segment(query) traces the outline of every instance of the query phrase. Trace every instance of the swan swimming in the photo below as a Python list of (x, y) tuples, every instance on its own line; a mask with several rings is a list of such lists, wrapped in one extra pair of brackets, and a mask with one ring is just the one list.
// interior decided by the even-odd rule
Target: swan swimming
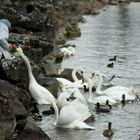
[(123, 86), (115, 86), (105, 89), (107, 90), (101, 91), (101, 89), (100, 91), (101, 87), (103, 81), (102, 76), (99, 71), (94, 71), (93, 75), (97, 75), (99, 77), (99, 81), (98, 85), (96, 89), (96, 93), (99, 95), (103, 95), (103, 94), (108, 96), (117, 101), (121, 101), (122, 99), (122, 95), (125, 94), (125, 99), (128, 100), (134, 100), (136, 99), (138, 95), (138, 91), (132, 87), (128, 88)]
[(73, 100), (75, 101), (69, 102), (68, 102), (66, 98), (65, 100), (65, 105), (61, 108), (59, 116), (57, 123), (57, 127), (69, 128), (74, 129), (94, 129), (94, 127), (87, 125), (84, 121), (90, 117), (91, 115), (87, 106), (83, 104), (77, 99)]
[(80, 92), (79, 89), (76, 88), (72, 89), (71, 90), (71, 91), (66, 89), (65, 85), (62, 85), (64, 84), (60, 82), (60, 86), (62, 91), (59, 95), (57, 99), (57, 104), (59, 108), (61, 108), (65, 105), (65, 101), (66, 97), (67, 99), (71, 96), (73, 96), (78, 99), (81, 103), (86, 104), (86, 101), (84, 97)]

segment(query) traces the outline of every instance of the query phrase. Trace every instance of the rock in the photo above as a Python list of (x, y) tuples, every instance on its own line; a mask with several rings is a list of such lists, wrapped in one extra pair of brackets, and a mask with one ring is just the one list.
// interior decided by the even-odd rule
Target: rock
[[(0, 113), (0, 134), (1, 140), (9, 139), (12, 136), (15, 129), (16, 125), (20, 119), (27, 119), (25, 118), (29, 115), (28, 114), (25, 108), (21, 102), (20, 101), (20, 100), (26, 104), (27, 109), (31, 108), (27, 105), (29, 100), (29, 98), (27, 98), (27, 104), (24, 102), (24, 101), (26, 97), (24, 92), (22, 95), (22, 91), (20, 89), (6, 81), (2, 80), (0, 80)], [(22, 96), (19, 95), (19, 97), (17, 94), (21, 94)], [(16, 97), (18, 96), (18, 98)]]
[[(27, 67), (22, 59), (23, 58), (18, 57), (20, 58), (16, 58), (8, 61), (4, 60), (2, 62), (2, 67), (1, 65), (0, 69), (2, 73), (2, 75), (4, 75), (4, 77), (2, 77), (2, 79), (7, 80), (12, 83), (18, 86), (28, 90), (28, 74)], [(38, 75), (43, 75), (43, 74), (40, 68), (32, 62), (31, 61), (32, 70), (35, 77), (40, 76)]]
[(48, 89), (54, 96), (56, 99), (58, 97), (58, 93), (60, 85), (59, 87), (59, 82), (55, 79), (57, 78), (46, 77), (48, 78), (43, 78), (37, 79), (39, 84), (40, 84), (44, 87)]
[(51, 54), (44, 56), (40, 62), (39, 67), (40, 65), (40, 67), (44, 72), (46, 76), (52, 76), (57, 75), (58, 71), (55, 66), (55, 60), (56, 60), (54, 55), (52, 52)]
[(70, 37), (79, 37), (81, 34), (80, 27), (79, 29), (78, 25), (76, 25), (68, 24), (66, 28), (67, 32), (67, 36)]
[(12, 136), (16, 126), (16, 119), (14, 113), (12, 111), (12, 107), (10, 99), (5, 98), (0, 95), (0, 140), (3, 140), (10, 139)]
[(31, 117), (28, 117), (24, 128), (21, 132), (20, 130), (20, 133), (14, 138), (12, 139), (15, 140), (34, 140), (32, 139), (37, 140), (50, 140), (50, 138), (46, 135), (48, 134), (44, 134), (46, 133), (42, 131), (42, 129), (37, 126)]

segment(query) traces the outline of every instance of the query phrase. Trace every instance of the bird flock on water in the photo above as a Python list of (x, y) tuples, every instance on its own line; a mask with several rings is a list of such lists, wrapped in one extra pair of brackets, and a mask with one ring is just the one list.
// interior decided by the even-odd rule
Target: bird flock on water
[[(108, 77), (100, 71), (98, 70), (93, 70), (91, 77), (86, 75), (83, 69), (79, 68), (77, 68), (73, 69), (72, 74), (72, 75), (74, 82), (71, 82), (70, 80), (60, 77), (55, 79), (59, 81), (60, 87), (60, 91), (57, 98), (55, 98), (51, 92), (47, 89), (38, 83), (34, 76), (32, 72), (32, 69), (30, 63), (28, 59), (24, 53), (21, 47), (17, 47), (16, 50), (22, 58), (27, 66), (29, 79), (29, 90), (30, 94), (34, 100), (35, 101), (33, 114), (35, 112), (41, 120), (43, 113), (48, 115), (50, 114), (54, 114), (53, 126), (57, 127), (73, 129), (83, 129), (92, 130), (96, 129), (95, 127), (87, 124), (86, 120), (92, 117), (92, 113), (89, 109), (89, 104), (95, 106), (95, 112), (98, 113), (106, 113), (110, 112), (114, 105), (115, 106), (121, 104), (125, 105), (129, 102), (133, 102), (139, 99), (138, 92), (138, 90), (133, 87), (128, 87), (116, 85), (112, 85), (112, 80), (116, 77), (112, 75), (111, 79), (105, 80)], [(108, 129), (104, 130), (103, 135), (107, 137), (111, 137), (114, 133), (112, 129), (112, 122), (108, 122)], [(42, 104), (51, 105), (51, 109), (46, 111), (45, 111), (40, 115), (39, 109), (36, 107), (39, 105), (44, 105)], [(75, 52), (73, 48), (69, 47), (69, 51), (73, 52), (73, 54), (67, 53), (66, 54), (66, 49), (61, 49), (65, 56), (72, 55), (74, 55)], [(112, 58), (108, 60), (112, 62), (106, 66), (110, 68), (113, 67), (115, 61), (117, 56), (115, 56)], [(77, 72), (82, 78), (79, 80), (76, 75)], [(87, 94), (85, 98), (84, 94), (84, 91), (86, 95)], [(93, 91), (94, 88), (94, 93)]]

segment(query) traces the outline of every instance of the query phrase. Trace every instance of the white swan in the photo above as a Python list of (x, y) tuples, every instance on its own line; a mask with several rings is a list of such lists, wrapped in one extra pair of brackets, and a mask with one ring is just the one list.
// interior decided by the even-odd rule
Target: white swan
[(72, 73), (72, 77), (74, 81), (75, 82), (71, 82), (71, 81), (64, 78), (55, 78), (62, 83), (63, 83), (63, 86), (64, 84), (67, 88), (71, 87), (75, 87), (80, 88), (82, 87), (82, 80), (78, 80), (78, 78), (76, 76), (76, 72), (78, 72), (82, 77), (83, 75), (83, 70), (81, 69), (73, 69)]
[[(75, 106), (69, 105), (66, 107), (64, 106), (61, 110), (59, 116), (59, 111), (57, 106), (56, 105), (56, 100), (50, 92), (45, 88), (38, 84), (33, 75), (32, 72), (30, 64), (28, 60), (24, 54), (21, 48), (20, 47), (16, 49), (17, 51), (21, 56), (25, 62), (27, 66), (28, 70), (29, 78), (29, 90), (31, 94), (31, 95), (35, 100), (38, 104), (49, 104), (51, 103), (54, 109), (55, 113), (54, 125), (56, 126), (68, 128), (88, 129), (93, 129), (93, 127), (86, 125), (84, 122), (80, 121), (87, 117), (84, 117), (85, 113), (83, 116), (81, 115), (78, 116), (79, 111), (75, 109)], [(79, 109), (80, 111), (80, 108)]]
[[(87, 81), (89, 81), (90, 79), (90, 85), (93, 87), (91, 88), (96, 88), (99, 82), (97, 78), (96, 79), (94, 75), (94, 80), (93, 78), (92, 80), (93, 76), (92, 74), (90, 78), (85, 75), (84, 75), (83, 79), (89, 78), (88, 79), (86, 82), (86, 80), (83, 81), (85, 82), (81, 85), (85, 86), (86, 89), (89, 89), (89, 83)], [(105, 86), (109, 86), (111, 83), (111, 81), (114, 77), (110, 79), (105, 81), (106, 82), (103, 82), (104, 87)], [(107, 79), (107, 76), (105, 74), (101, 73), (102, 76), (106, 79)]]
[(84, 78), (88, 84), (89, 90), (88, 95), (88, 99), (86, 100), (90, 103), (94, 103), (95, 104), (99, 102), (101, 104), (106, 104), (107, 99), (109, 102), (109, 104), (114, 105), (112, 104), (116, 104), (116, 101), (110, 97), (106, 96), (107, 95), (95, 97), (93, 100), (92, 93), (92, 86), (95, 86), (91, 84), (94, 84), (92, 83), (90, 78), (89, 78), (84, 74), (83, 73)]
[(34, 77), (32, 73), (32, 71), (29, 60), (27, 58), (24, 54), (21, 48), (20, 47), (15, 50), (20, 54), (20, 55), (23, 59), (26, 65), (27, 65), (29, 78), (29, 91), (34, 100), (39, 104), (52, 104), (52, 105), (55, 110), (55, 115), (54, 124), (56, 124), (56, 121), (58, 117), (58, 109), (56, 105), (56, 100), (54, 96), (45, 88), (37, 83), (37, 82)]
[(69, 46), (70, 47), (64, 47), (60, 49), (64, 56), (67, 57), (74, 55), (75, 55), (75, 49), (74, 48)]
[(57, 104), (59, 108), (61, 108), (65, 105), (65, 101), (66, 97), (67, 99), (71, 96), (73, 96), (78, 99), (81, 103), (86, 104), (86, 101), (84, 97), (80, 92), (79, 89), (75, 88), (70, 90), (66, 89), (65, 85), (62, 85), (64, 84), (60, 82), (60, 84), (62, 91), (58, 97), (57, 100)]
[(57, 122), (57, 127), (69, 128), (74, 129), (94, 129), (94, 127), (87, 125), (84, 121), (90, 117), (91, 115), (89, 111), (87, 106), (83, 104), (77, 99), (73, 100), (75, 101), (70, 102), (66, 101), (68, 100), (66, 99), (65, 103), (68, 103), (64, 105), (60, 111), (59, 118)]
[(114, 86), (107, 89), (103, 91), (100, 90), (101, 86), (103, 81), (101, 73), (98, 71), (94, 71), (94, 74), (98, 76), (99, 78), (99, 83), (96, 89), (96, 93), (99, 95), (103, 95), (104, 94), (110, 97), (115, 100), (120, 101), (122, 100), (122, 95), (125, 94), (126, 98), (126, 100), (135, 100), (138, 94), (138, 91), (132, 87), (128, 88), (123, 86)]

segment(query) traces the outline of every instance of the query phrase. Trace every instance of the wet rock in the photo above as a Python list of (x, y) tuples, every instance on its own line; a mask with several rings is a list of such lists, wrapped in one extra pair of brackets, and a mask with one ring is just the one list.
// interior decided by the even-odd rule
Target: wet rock
[[(0, 80), (0, 130), (1, 136), (0, 134), (1, 140), (9, 139), (12, 135), (15, 129), (17, 124), (18, 124), (17, 119), (25, 119), (28, 115), (28, 114), (25, 108), (22, 103), (23, 102), (27, 105), (25, 105), (28, 110), (31, 107), (28, 104), (29, 99), (28, 99), (26, 94), (26, 97), (24, 92), (15, 86), (6, 81), (2, 80)], [(25, 102), (25, 97), (27, 100), (27, 102)], [(21, 96), (17, 94), (21, 94), (23, 96)], [(21, 100), (22, 102), (20, 102)]]
[(48, 89), (54, 96), (56, 99), (58, 96), (59, 88), (59, 86), (60, 88), (59, 83), (56, 79), (56, 78), (47, 77), (46, 79), (45, 77), (43, 78), (37, 79), (39, 84), (40, 84), (44, 87)]
[(40, 64), (39, 65), (44, 72), (46, 76), (52, 76), (57, 75), (58, 71), (56, 68), (56, 65), (54, 65), (56, 60), (55, 56), (54, 58), (54, 53), (51, 53), (51, 54), (44, 56), (40, 62)]
[(14, 113), (12, 111), (12, 104), (10, 100), (10, 99), (5, 98), (0, 95), (0, 140), (3, 140), (10, 139), (12, 136), (16, 126), (16, 119)]
[(35, 123), (31, 117), (28, 117), (25, 125), (23, 130), (21, 131), (20, 132), (15, 138), (12, 139), (15, 140), (34, 140), (32, 139), (37, 140), (50, 140), (50, 138), (46, 135), (48, 134), (44, 134), (46, 133), (42, 131), (41, 128), (38, 127)]
[[(3, 60), (2, 62), (2, 66), (0, 68), (3, 73), (1, 74), (4, 75), (6, 76), (2, 77), (2, 79), (7, 80), (12, 83), (27, 90), (28, 90), (28, 74), (27, 67), (22, 59), (23, 58), (18, 57), (20, 58), (16, 58), (8, 61), (7, 60)], [(31, 61), (32, 70), (35, 77), (40, 76), (38, 75), (43, 75), (43, 72), (42, 74), (40, 67), (39, 69), (38, 65), (35, 64)]]

